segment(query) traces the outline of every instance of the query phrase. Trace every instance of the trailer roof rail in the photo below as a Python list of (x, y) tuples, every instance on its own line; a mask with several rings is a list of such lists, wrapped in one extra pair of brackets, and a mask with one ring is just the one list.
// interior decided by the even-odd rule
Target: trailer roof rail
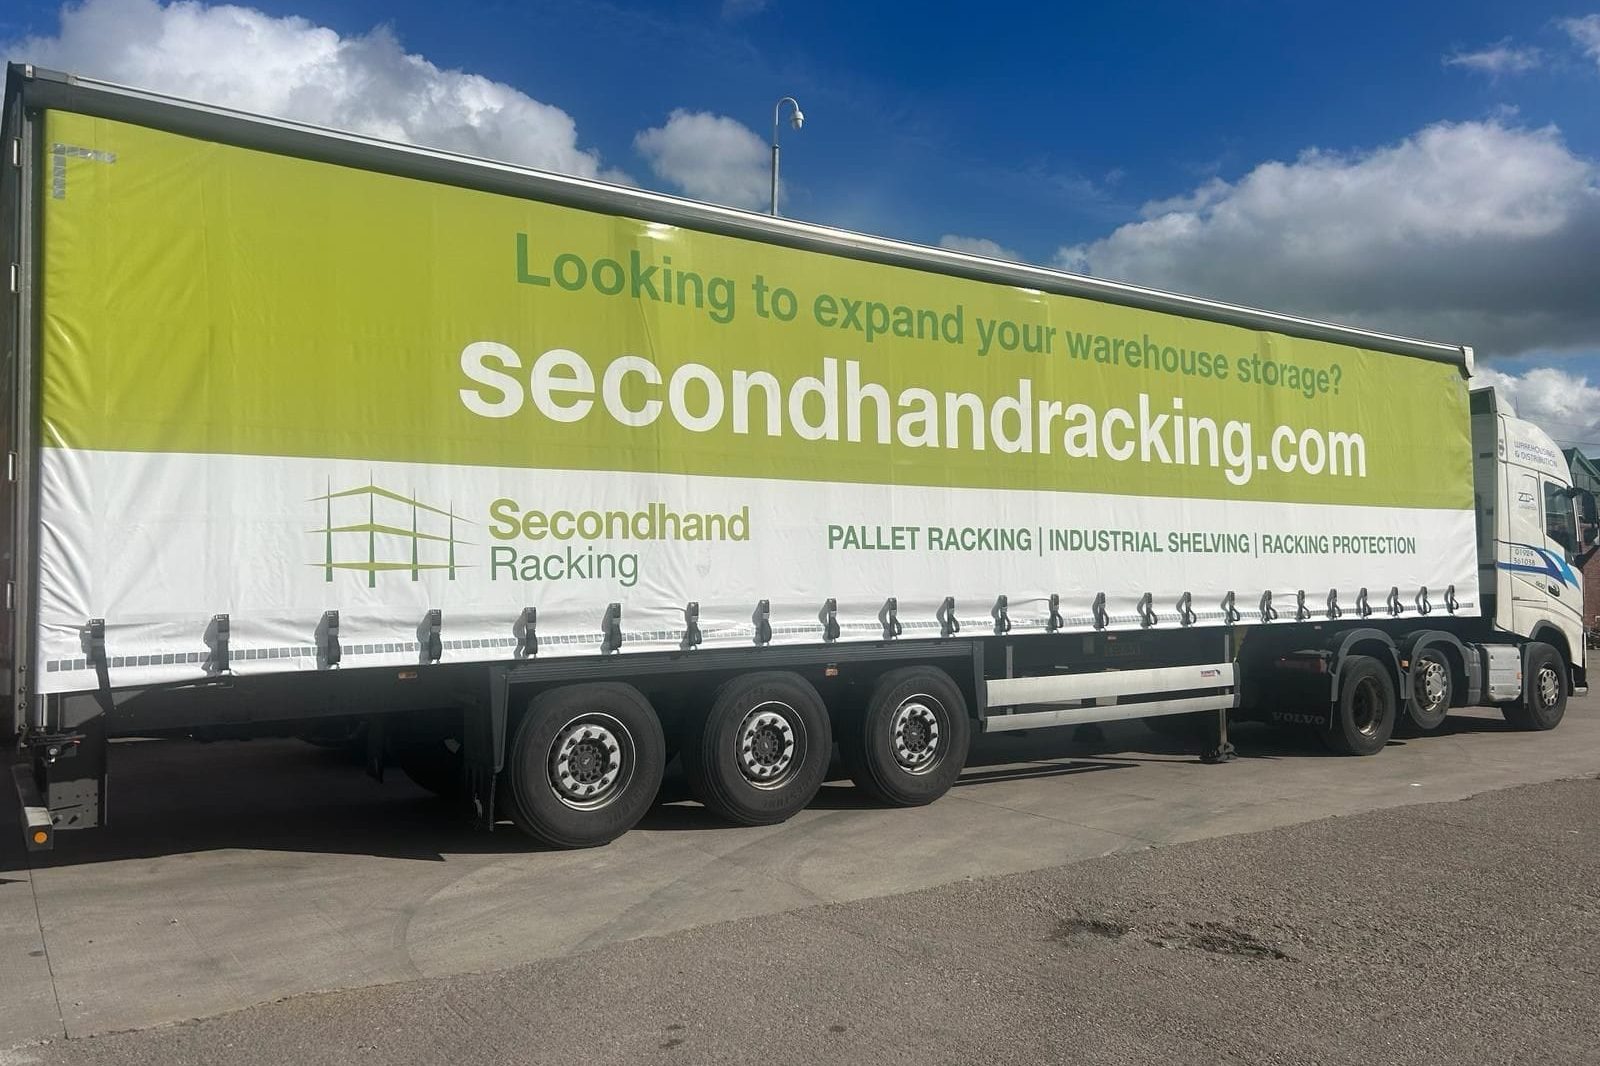
[(50, 108), (124, 121), (207, 140), (596, 211), (618, 213), (650, 221), (874, 262), (1071, 296), (1452, 364), (1468, 377), (1472, 363), (1471, 348), (1447, 344), (1044, 267), (1015, 263), (723, 206), (421, 146), (198, 102), (131, 86), (13, 63), (8, 66), (6, 95), (21, 94), (28, 108)]

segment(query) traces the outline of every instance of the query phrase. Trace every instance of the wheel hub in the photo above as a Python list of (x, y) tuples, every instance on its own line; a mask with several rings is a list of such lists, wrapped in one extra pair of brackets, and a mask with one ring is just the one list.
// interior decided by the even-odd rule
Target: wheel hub
[(581, 809), (593, 809), (609, 803), (625, 787), (624, 773), (631, 759), (632, 744), (626, 730), (612, 719), (599, 720), (596, 716), (583, 716), (570, 723), (558, 732), (552, 744), (549, 766), (549, 782), (558, 799), (569, 806)]
[(588, 785), (597, 782), (604, 774), (607, 762), (607, 750), (593, 740), (583, 740), (572, 751), (569, 762), (570, 773), (577, 782)]
[(1381, 711), (1382, 699), (1378, 683), (1369, 677), (1360, 679), (1357, 685), (1352, 702), (1352, 723), (1360, 734), (1367, 737), (1374, 737), (1377, 733), (1382, 716)]
[(757, 730), (752, 739), (751, 748), (751, 755), (754, 760), (765, 766), (774, 765), (782, 758), (787, 741), (782, 730), (769, 724)]
[(939, 758), (941, 733), (940, 720), (941, 707), (928, 696), (913, 696), (904, 701), (897, 709), (891, 723), (891, 739), (896, 760), (903, 768), (914, 773), (924, 772), (932, 767)]
[(741, 772), (751, 783), (763, 788), (776, 788), (787, 780), (796, 766), (796, 753), (799, 740), (796, 722), (782, 712), (793, 710), (781, 704), (762, 704), (747, 714), (738, 731), (738, 761)]
[(1444, 698), (1446, 685), (1446, 674), (1443, 664), (1431, 659), (1426, 661), (1417, 677), (1416, 686), (1418, 700), (1428, 711), (1436, 708)]
[(1537, 677), (1539, 697), (1544, 708), (1553, 708), (1559, 700), (1560, 692), (1560, 680), (1554, 669), (1544, 665), (1540, 670)]

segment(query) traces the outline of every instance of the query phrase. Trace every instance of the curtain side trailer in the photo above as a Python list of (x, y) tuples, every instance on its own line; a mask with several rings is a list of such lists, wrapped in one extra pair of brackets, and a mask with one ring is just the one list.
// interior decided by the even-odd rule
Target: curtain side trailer
[(1581, 567), (1596, 545), (1596, 510), (1549, 437), (1468, 388), (1472, 350), (924, 247), (221, 109), (15, 64), (6, 72), (0, 226), (11, 283), (4, 305), (4, 612), (5, 729), (30, 848), (51, 848), (57, 831), (104, 825), (115, 737), (292, 735), (361, 748), (372, 771), (396, 763), (426, 788), (464, 797), (481, 825), (506, 821), (558, 848), (605, 844), (643, 817), (674, 754), (705, 806), (735, 824), (779, 823), (813, 799), (836, 749), (854, 782), (885, 805), (931, 803), (957, 780), (974, 734), (1136, 718), (1192, 733), (1209, 761), (1226, 761), (1230, 717), (1305, 723), (1342, 753), (1375, 755), (1397, 728), (1425, 734), (1456, 707), (1497, 706), (1520, 728), (1552, 729), (1585, 681)]

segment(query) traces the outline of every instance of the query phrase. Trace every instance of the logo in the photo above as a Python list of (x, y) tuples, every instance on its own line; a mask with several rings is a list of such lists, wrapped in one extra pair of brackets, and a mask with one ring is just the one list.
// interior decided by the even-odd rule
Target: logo
[(1328, 721), (1328, 716), (1314, 713), (1281, 711), (1274, 710), (1270, 713), (1272, 719), (1276, 722), (1288, 724), (1319, 725), (1326, 725)]
[(1525, 544), (1511, 543), (1510, 561), (1497, 561), (1496, 566), (1500, 569), (1517, 573), (1545, 576), (1565, 586), (1579, 587), (1579, 579), (1565, 559), (1545, 549)]
[(324, 526), (308, 531), (323, 538), (323, 561), (311, 564), (323, 570), (326, 583), (335, 581), (335, 571), (365, 573), (368, 588), (375, 587), (379, 572), (409, 572), (411, 581), (418, 581), (424, 571), (444, 571), (452, 582), (464, 565), (458, 562), (458, 548), (473, 544), (458, 537), (458, 523), (476, 524), (453, 512), (453, 506), (438, 507), (373, 484), (337, 491), (332, 490), (330, 480), (326, 494), (312, 498), (312, 502), (322, 504)]

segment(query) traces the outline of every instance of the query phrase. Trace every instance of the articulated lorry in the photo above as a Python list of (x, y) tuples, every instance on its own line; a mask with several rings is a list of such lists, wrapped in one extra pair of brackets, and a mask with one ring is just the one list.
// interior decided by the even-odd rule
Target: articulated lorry
[(56, 831), (104, 824), (119, 736), (358, 736), (368, 760), (462, 797), (479, 824), (507, 822), (556, 847), (604, 844), (645, 814), (674, 753), (704, 805), (735, 824), (781, 822), (811, 801), (835, 753), (860, 788), (889, 806), (928, 803), (956, 781), (974, 734), (1134, 718), (1204, 725), (1204, 757), (1226, 760), (1230, 715), (1305, 722), (1341, 753), (1376, 754), (1396, 729), (1428, 733), (1455, 707), (1496, 706), (1518, 727), (1552, 729), (1585, 679), (1580, 568), (1594, 545), (1594, 508), (1548, 437), (1468, 388), (1472, 350), (923, 247), (227, 110), (14, 65), (4, 96), (4, 534), (6, 729), (30, 847), (51, 847)]

